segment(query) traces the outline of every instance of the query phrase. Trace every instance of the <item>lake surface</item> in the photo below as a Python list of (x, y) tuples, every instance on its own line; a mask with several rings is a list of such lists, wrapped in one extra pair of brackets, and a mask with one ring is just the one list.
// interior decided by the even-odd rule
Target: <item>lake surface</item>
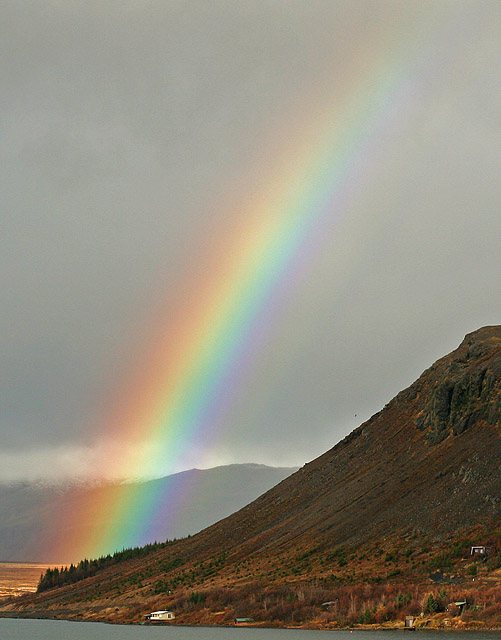
[[(37, 620), (0, 619), (0, 640), (157, 640), (161, 638), (176, 640), (314, 640), (331, 638), (333, 640), (394, 640), (398, 638), (407, 638), (408, 634), (397, 631), (351, 631), (347, 630), (329, 631), (314, 631), (278, 629), (197, 627), (110, 625), (95, 623)], [(450, 632), (418, 631), (411, 636), (423, 640), (443, 640), (448, 637), (460, 635), (464, 640), (501, 640), (501, 632), (496, 631), (476, 632)]]
[(22, 594), (36, 591), (40, 576), (50, 566), (55, 566), (42, 563), (18, 563), (0, 562), (0, 598), (11, 596), (17, 596)]

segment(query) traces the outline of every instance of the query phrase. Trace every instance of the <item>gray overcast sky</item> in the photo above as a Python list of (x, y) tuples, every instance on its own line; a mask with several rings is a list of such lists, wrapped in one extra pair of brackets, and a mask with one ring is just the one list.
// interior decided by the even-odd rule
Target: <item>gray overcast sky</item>
[(57, 0), (3, 0), (0, 10), (2, 94), (1, 336), (0, 480), (95, 474), (111, 453), (104, 408), (126, 378), (140, 380), (141, 372), (134, 370), (141, 339), (166, 311), (174, 317), (183, 298), (179, 283), (205, 267), (200, 257), (213, 238), (222, 238), (241, 213), (238, 204), (258, 195), (275, 163), (299, 177), (302, 158), (293, 156), (297, 141), (320, 135), (325, 112), (350, 99), (359, 76), (366, 87), (397, 75), (392, 91), (405, 84), (408, 98), (377, 141), (376, 161), (357, 179), (357, 190), (338, 214), (340, 222), (325, 230), (279, 304), (277, 321), (260, 344), (214, 435), (194, 441), (186, 466), (250, 461), (284, 465), (301, 464), (323, 452), (385, 404), (436, 359), (457, 346), (466, 332), (500, 321), (500, 135), (501, 4), (487, 1), (235, 0), (109, 0), (105, 2)]

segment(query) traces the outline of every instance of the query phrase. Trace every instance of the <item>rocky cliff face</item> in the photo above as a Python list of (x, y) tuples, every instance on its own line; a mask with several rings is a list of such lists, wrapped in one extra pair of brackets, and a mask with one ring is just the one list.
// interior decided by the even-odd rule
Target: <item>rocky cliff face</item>
[(428, 390), (429, 398), (415, 420), (415, 426), (427, 432), (427, 439), (430, 444), (438, 444), (450, 435), (459, 435), (476, 423), (483, 422), (489, 425), (499, 425), (501, 421), (501, 395), (500, 391), (501, 361), (496, 355), (499, 348), (499, 333), (496, 327), (487, 327), (468, 335), (458, 349), (449, 356), (439, 361), (410, 388), (418, 394), (429, 379), (434, 378), (432, 386)]

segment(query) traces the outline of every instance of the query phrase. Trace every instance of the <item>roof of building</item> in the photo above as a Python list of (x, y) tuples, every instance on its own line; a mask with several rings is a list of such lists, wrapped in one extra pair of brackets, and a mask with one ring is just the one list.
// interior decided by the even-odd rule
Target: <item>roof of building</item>
[(152, 612), (149, 614), (147, 615), (163, 614), (168, 613), (172, 613), (171, 611), (167, 610), (159, 610), (161, 611), (156, 611)]

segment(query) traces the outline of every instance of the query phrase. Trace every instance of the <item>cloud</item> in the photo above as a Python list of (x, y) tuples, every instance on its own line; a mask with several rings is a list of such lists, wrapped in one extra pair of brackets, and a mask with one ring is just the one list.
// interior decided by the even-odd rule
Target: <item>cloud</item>
[[(104, 439), (90, 446), (74, 445), (66, 445), (28, 449), (24, 451), (0, 451), (0, 483), (8, 483), (26, 481), (56, 483), (65, 482), (120, 481), (138, 479), (148, 479), (163, 475), (161, 469), (158, 473), (145, 471), (143, 476), (131, 477), (120, 462), (122, 458), (132, 460), (135, 454), (147, 456), (154, 448), (154, 443), (120, 442)], [(166, 470), (166, 474), (183, 470), (177, 467), (174, 471)]]

